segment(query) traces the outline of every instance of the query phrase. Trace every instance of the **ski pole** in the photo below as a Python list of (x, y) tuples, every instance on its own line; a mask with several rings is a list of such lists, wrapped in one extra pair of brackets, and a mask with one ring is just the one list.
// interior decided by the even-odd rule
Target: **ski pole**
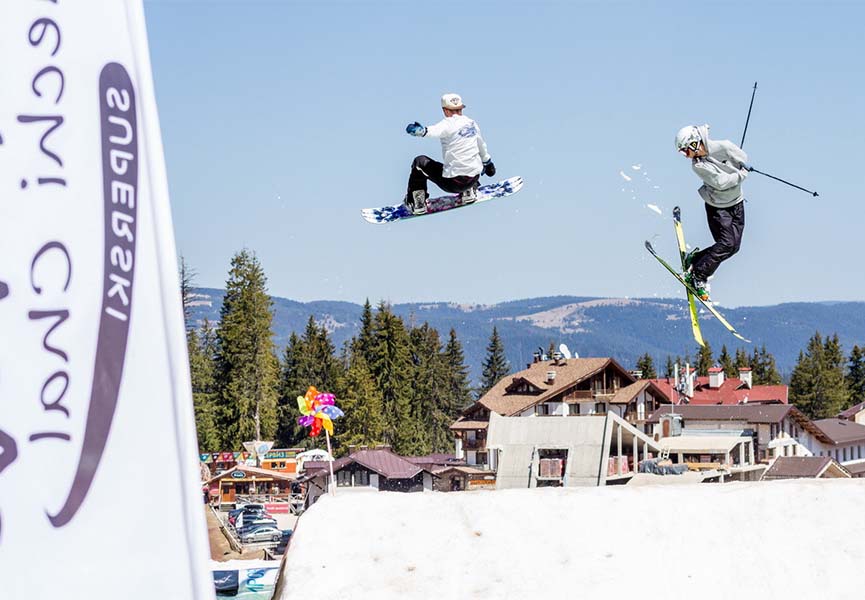
[(810, 194), (815, 197), (818, 197), (818, 192), (809, 190), (785, 180), (780, 178), (758, 170), (751, 166), (747, 166), (746, 169), (750, 172), (755, 172), (773, 179), (783, 183), (797, 189), (801, 190)]
[(749, 108), (743, 133), (742, 140), (740, 144), (740, 148), (743, 147), (747, 131), (752, 109), (756, 92), (757, 86), (757, 82), (755, 81), (750, 102)]

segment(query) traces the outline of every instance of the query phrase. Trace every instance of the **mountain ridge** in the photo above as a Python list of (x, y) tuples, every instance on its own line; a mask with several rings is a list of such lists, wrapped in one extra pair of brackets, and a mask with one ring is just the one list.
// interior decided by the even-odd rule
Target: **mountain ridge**
[[(391, 304), (391, 309), (411, 326), (427, 322), (437, 329), (444, 342), (452, 326), (455, 330), (464, 350), (473, 381), (479, 381), (482, 362), (493, 326), (498, 327), (512, 371), (520, 370), (529, 362), (535, 349), (564, 343), (581, 356), (611, 356), (627, 368), (633, 367), (637, 357), (648, 352), (655, 360), (657, 370), (661, 371), (667, 356), (696, 356), (697, 347), (692, 338), (685, 300), (670, 298), (620, 298), (581, 296), (548, 296), (505, 301), (494, 305), (438, 301)], [(728, 320), (754, 342), (748, 345), (732, 337), (705, 311), (700, 314), (701, 325), (716, 357), (724, 344), (732, 356), (740, 346), (750, 353), (764, 344), (775, 357), (780, 372), (789, 373), (810, 337), (818, 330), (823, 334), (838, 333), (846, 356), (855, 344), (865, 346), (865, 302), (831, 301), (792, 302), (769, 306), (721, 308)], [(346, 301), (322, 300), (304, 302), (273, 296), (274, 338), (281, 354), (292, 331), (302, 334), (310, 315), (327, 328), (337, 349), (358, 332), (362, 305)], [(218, 323), (224, 290), (212, 288), (195, 288), (192, 305), (192, 321), (198, 327), (205, 318)]]

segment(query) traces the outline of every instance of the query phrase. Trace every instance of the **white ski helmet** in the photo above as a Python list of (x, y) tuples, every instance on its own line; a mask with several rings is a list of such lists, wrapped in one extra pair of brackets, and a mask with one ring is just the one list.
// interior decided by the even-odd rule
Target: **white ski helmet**
[(441, 104), (442, 108), (446, 108), (452, 110), (459, 110), (465, 108), (460, 95), (453, 93), (445, 93), (441, 98)]
[(689, 125), (680, 129), (676, 135), (675, 142), (677, 151), (681, 152), (686, 149), (696, 151), (702, 141), (702, 138), (697, 127), (693, 125)]

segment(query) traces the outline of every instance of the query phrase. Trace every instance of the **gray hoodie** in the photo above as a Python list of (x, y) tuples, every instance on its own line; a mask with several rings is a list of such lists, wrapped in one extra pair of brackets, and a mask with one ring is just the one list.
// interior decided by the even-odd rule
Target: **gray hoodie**
[(697, 128), (708, 152), (708, 156), (692, 159), (692, 169), (704, 183), (698, 191), (701, 197), (707, 204), (719, 208), (729, 208), (741, 202), (744, 198), (742, 194), (741, 184), (749, 173), (741, 167), (747, 162), (747, 156), (745, 152), (729, 140), (710, 140), (708, 136), (709, 126), (704, 125)]

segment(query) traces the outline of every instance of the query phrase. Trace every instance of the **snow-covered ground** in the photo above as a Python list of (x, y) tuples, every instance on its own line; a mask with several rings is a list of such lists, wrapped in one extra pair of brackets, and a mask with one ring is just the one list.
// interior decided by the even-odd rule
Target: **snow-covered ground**
[(700, 599), (859, 599), (865, 594), (865, 480), (801, 480), (754, 483), (702, 484), (565, 489), (557, 488), (449, 493), (340, 492), (336, 497), (324, 497), (301, 518), (287, 557), (282, 600), (319, 597), (355, 599), (451, 599), (474, 598), (517, 599), (555, 598)]

